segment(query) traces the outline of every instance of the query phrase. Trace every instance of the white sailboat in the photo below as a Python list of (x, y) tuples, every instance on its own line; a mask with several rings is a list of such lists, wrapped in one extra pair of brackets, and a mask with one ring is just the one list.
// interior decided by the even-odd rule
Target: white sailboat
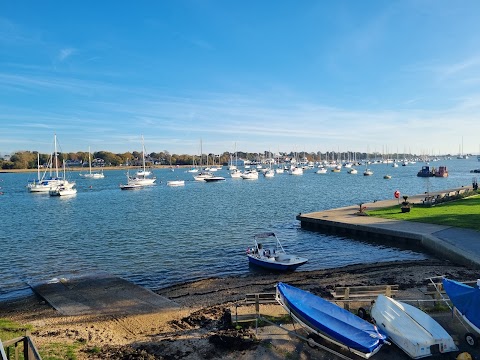
[(157, 177), (149, 177), (151, 174), (151, 172), (146, 170), (145, 159), (145, 152), (144, 139), (142, 135), (142, 170), (138, 170), (134, 177), (130, 176), (127, 170), (127, 184), (120, 185), (121, 190), (126, 190), (135, 189), (141, 187), (154, 185)]
[[(214, 176), (212, 173), (206, 170), (205, 171), (201, 170), (197, 175), (194, 175), (194, 179), (197, 181), (205, 181), (206, 178), (210, 178)], [(203, 151), (202, 140), (200, 140), (200, 169), (202, 169), (203, 163)], [(207, 169), (208, 167), (208, 156), (207, 158)]]
[[(71, 183), (65, 179), (59, 177), (58, 163), (57, 142), (57, 138), (55, 133), (54, 138), (54, 153), (50, 157), (47, 168), (40, 178), (40, 174), (39, 153), (37, 156), (37, 160), (38, 164), (37, 169), (37, 175), (38, 179), (34, 182), (30, 182), (27, 186), (28, 191), (34, 193), (44, 193), (49, 192), (50, 189), (60, 186), (67, 188), (73, 187), (76, 183)], [(52, 170), (53, 164), (55, 167), (55, 176), (52, 175)], [(51, 175), (47, 176), (47, 171)]]
[(80, 174), (81, 177), (92, 179), (97, 179), (104, 178), (103, 170), (102, 170), (98, 172), (92, 172), (91, 159), (91, 155), (90, 146), (89, 149), (89, 173), (85, 174)]

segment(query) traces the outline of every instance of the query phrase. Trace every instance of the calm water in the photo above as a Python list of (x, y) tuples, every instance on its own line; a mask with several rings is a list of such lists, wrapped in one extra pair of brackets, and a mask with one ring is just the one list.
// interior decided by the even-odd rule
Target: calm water
[[(202, 183), (194, 181), (191, 174), (182, 169), (154, 171), (160, 184), (152, 187), (133, 191), (121, 191), (117, 185), (125, 182), (125, 173), (121, 171), (107, 171), (105, 179), (91, 180), (81, 178), (74, 172), (69, 175), (77, 183), (78, 195), (67, 198), (57, 198), (46, 195), (28, 193), (25, 186), (36, 174), (0, 174), (0, 189), (4, 194), (0, 196), (0, 300), (30, 294), (28, 284), (67, 275), (106, 271), (152, 289), (156, 289), (180, 282), (215, 276), (238, 275), (248, 276), (251, 272), (244, 250), (253, 243), (253, 234), (265, 231), (274, 231), (279, 237), (287, 251), (308, 257), (310, 261), (297, 271), (336, 267), (350, 264), (403, 259), (424, 259), (426, 255), (413, 251), (302, 230), (295, 218), (296, 214), (391, 198), (397, 189), (403, 194), (414, 194), (471, 184), (474, 175), (468, 172), (480, 166), (476, 159), (438, 161), (431, 165), (447, 165), (451, 175), (447, 178), (417, 178), (416, 174), (422, 163), (396, 168), (386, 164), (370, 165), (375, 175), (365, 178), (360, 167), (358, 175), (348, 175), (344, 168), (341, 173), (315, 174), (314, 170), (306, 171), (302, 177), (278, 173), (274, 178), (259, 177), (256, 181), (229, 178), (226, 169), (216, 173), (228, 178), (224, 183)], [(185, 187), (167, 187), (166, 180), (186, 179)], [(393, 176), (391, 180), (382, 179), (387, 172)]]

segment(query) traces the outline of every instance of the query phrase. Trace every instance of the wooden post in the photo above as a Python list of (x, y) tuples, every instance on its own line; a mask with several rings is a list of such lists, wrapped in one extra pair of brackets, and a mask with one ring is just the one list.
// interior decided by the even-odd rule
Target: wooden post
[[(349, 299), (350, 288), (348, 286), (346, 289), (345, 287), (344, 299), (346, 300), (350, 300)], [(349, 302), (347, 301), (344, 304), (344, 309), (349, 310), (350, 310)]]
[(386, 288), (386, 295), (387, 297), (391, 297), (392, 295), (391, 285), (387, 285)]

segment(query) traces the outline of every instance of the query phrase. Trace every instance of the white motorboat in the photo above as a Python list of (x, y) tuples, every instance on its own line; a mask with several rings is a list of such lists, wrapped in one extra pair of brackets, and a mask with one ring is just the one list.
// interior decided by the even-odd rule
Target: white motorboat
[(185, 181), (183, 180), (170, 180), (172, 181), (167, 181), (167, 185), (170, 186), (183, 186), (185, 185)]
[(241, 178), (242, 173), (241, 171), (237, 169), (233, 169), (230, 173), (230, 176), (233, 178)]
[(60, 185), (55, 188), (51, 188), (49, 191), (49, 195), (52, 196), (69, 196), (74, 195), (77, 193), (77, 189), (72, 187), (66, 187), (62, 185)]
[(327, 168), (323, 167), (321, 167), (315, 172), (318, 174), (327, 174), (328, 171)]
[(359, 172), (354, 168), (350, 168), (348, 172), (348, 174), (356, 174)]
[(211, 172), (207, 171), (203, 171), (199, 173), (193, 178), (197, 181), (205, 181), (205, 179), (210, 178), (214, 176)]
[(272, 169), (271, 169), (267, 170), (267, 171), (263, 173), (264, 177), (269, 178), (271, 178), (275, 176), (275, 171)]
[(364, 172), (363, 175), (365, 176), (369, 176), (373, 175), (373, 171), (367, 168)]
[(303, 169), (300, 167), (294, 167), (290, 169), (289, 174), (292, 175), (303, 175)]
[[(279, 240), (273, 232), (267, 232), (254, 235), (254, 247), (247, 249), (247, 255), (250, 263), (255, 265), (274, 270), (284, 270), (282, 271), (294, 270), (301, 265), (306, 263), (309, 259), (293, 255), (287, 254)], [(259, 239), (274, 239), (275, 243), (267, 247), (263, 244), (258, 242)]]
[(250, 169), (241, 174), (241, 178), (247, 180), (254, 180), (258, 179), (258, 172), (254, 169)]
[(379, 295), (371, 309), (371, 315), (379, 329), (386, 333), (389, 339), (394, 343), (409, 356), (413, 359), (423, 358), (435, 354), (459, 351), (452, 338), (443, 327), (427, 314), (413, 306), (393, 299), (383, 295)]
[(207, 182), (213, 182), (223, 181), (227, 180), (223, 177), (219, 176), (211, 176), (213, 177), (205, 178), (204, 181)]

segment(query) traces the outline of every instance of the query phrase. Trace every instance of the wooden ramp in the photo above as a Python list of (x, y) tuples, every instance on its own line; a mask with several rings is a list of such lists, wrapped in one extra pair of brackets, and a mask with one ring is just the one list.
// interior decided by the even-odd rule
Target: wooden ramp
[(131, 315), (160, 312), (176, 309), (180, 306), (172, 301), (149, 290), (120, 278), (109, 274), (96, 274), (91, 276), (87, 276), (58, 279), (43, 283), (31, 285), (32, 289), (36, 293), (62, 314), (67, 315)]

